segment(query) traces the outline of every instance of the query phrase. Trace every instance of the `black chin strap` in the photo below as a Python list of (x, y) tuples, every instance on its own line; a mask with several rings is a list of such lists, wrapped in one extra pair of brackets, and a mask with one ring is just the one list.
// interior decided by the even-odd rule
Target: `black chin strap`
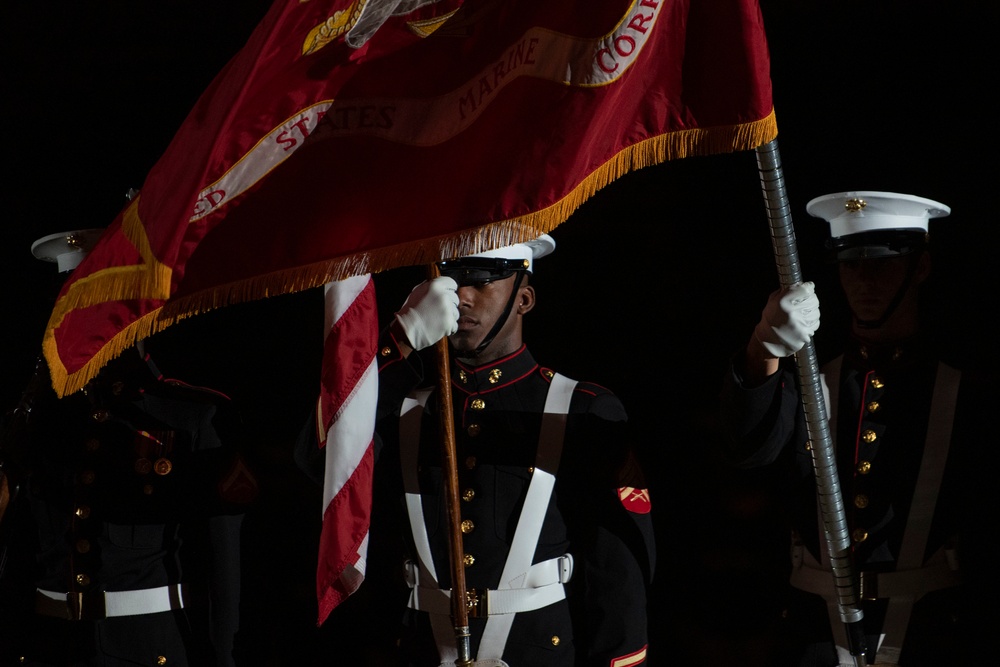
[(905, 294), (913, 280), (918, 266), (918, 262), (915, 258), (911, 263), (906, 276), (904, 280), (891, 301), (883, 313), (879, 318), (872, 320), (865, 320), (855, 317), (858, 328), (869, 329), (876, 329), (880, 327), (885, 323), (902, 301)]
[(474, 357), (478, 356), (490, 345), (508, 318), (514, 305), (524, 272), (519, 270), (514, 273), (511, 293), (503, 312), (497, 320), (487, 335), (480, 344), (473, 352), (471, 356)]

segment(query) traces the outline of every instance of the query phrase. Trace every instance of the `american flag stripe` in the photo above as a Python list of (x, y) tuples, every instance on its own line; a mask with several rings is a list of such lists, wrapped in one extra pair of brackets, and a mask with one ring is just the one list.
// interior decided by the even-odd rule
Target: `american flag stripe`
[(317, 407), (317, 422), (320, 447), (325, 447), (325, 477), (323, 499), (324, 508), (317, 569), (318, 623), (322, 624), (333, 609), (356, 590), (364, 580), (371, 506), (373, 459), (373, 439), (377, 392), (377, 371), (375, 359), (378, 321), (374, 285), (369, 274), (329, 283), (325, 287), (325, 338), (320, 396)]

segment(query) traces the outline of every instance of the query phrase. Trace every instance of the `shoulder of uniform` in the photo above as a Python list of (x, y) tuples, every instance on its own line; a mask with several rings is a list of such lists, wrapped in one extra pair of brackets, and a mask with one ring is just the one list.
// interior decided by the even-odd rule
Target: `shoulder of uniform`
[[(609, 389), (597, 383), (586, 381), (577, 381), (573, 394), (571, 413), (589, 413), (601, 419), (609, 421), (623, 421), (627, 419), (625, 408), (618, 397)], [(538, 371), (546, 381), (550, 383), (555, 373), (552, 369), (541, 367)]]
[[(608, 395), (615, 395), (610, 389), (596, 383), (585, 381), (576, 381), (577, 383), (573, 391), (585, 393), (595, 396)], [(546, 381), (550, 382), (556, 373), (553, 369), (541, 366), (537, 368), (539, 373)]]
[(580, 381), (576, 386), (575, 391), (598, 397), (604, 396), (615, 397), (615, 394), (609, 389), (601, 385), (592, 382)]

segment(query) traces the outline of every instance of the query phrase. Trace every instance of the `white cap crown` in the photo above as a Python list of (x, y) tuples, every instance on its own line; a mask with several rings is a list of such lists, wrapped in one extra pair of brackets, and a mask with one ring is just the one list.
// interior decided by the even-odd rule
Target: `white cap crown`
[(920, 230), (927, 233), (930, 219), (947, 216), (951, 212), (949, 207), (939, 202), (917, 196), (890, 192), (870, 191), (848, 191), (816, 197), (807, 204), (806, 209), (810, 215), (826, 220), (830, 226), (830, 235), (835, 238), (874, 231), (901, 229)]

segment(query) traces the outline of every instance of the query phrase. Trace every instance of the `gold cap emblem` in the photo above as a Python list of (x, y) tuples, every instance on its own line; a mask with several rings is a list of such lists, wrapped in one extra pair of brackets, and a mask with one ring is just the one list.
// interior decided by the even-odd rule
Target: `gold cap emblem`
[(863, 199), (857, 198), (850, 198), (845, 203), (845, 209), (851, 213), (855, 213), (863, 210), (867, 206), (867, 202)]

